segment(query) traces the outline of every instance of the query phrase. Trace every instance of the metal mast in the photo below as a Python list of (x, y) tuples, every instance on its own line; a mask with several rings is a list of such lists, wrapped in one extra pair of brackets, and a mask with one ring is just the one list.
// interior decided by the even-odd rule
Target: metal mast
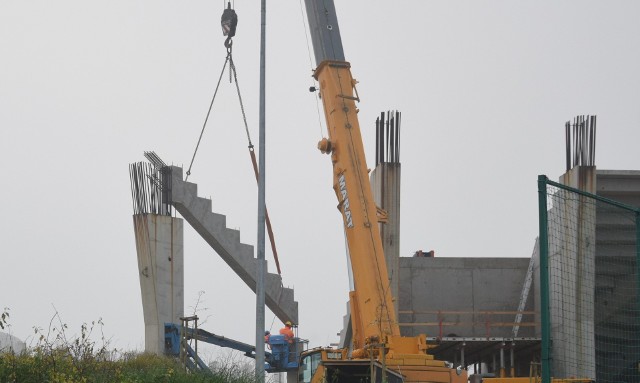
[(265, 346), (264, 336), (265, 326), (265, 273), (266, 269), (265, 252), (265, 141), (265, 56), (266, 40), (265, 36), (266, 28), (266, 0), (261, 0), (261, 30), (260, 53), (260, 85), (259, 108), (259, 170), (258, 193), (258, 226), (257, 261), (256, 296), (256, 361), (255, 370), (256, 378), (258, 383), (263, 383), (265, 378), (265, 356), (264, 352)]

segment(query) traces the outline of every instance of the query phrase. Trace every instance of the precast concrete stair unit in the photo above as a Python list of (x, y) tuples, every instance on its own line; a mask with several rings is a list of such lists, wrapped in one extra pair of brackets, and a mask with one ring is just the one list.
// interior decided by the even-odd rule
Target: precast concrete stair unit
[[(211, 200), (197, 196), (197, 185), (183, 180), (183, 170), (179, 167), (171, 166), (171, 176), (170, 199), (171, 203), (182, 216), (237, 274), (255, 293), (256, 289), (257, 260), (254, 256), (254, 247), (240, 242), (240, 231), (226, 227), (226, 216), (212, 212)], [(283, 286), (281, 276), (273, 273), (267, 273), (265, 280), (265, 302), (268, 308), (283, 322), (290, 321), (298, 324), (298, 304), (294, 299), (294, 290)]]

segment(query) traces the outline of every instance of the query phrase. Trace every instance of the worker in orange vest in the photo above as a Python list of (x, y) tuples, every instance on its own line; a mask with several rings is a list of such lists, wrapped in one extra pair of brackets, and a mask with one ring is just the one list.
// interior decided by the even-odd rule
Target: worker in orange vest
[(295, 337), (294, 333), (292, 329), (292, 324), (289, 320), (285, 322), (285, 327), (283, 327), (280, 331), (280, 335), (284, 335), (285, 339), (289, 344), (289, 355), (288, 359), (291, 363), (291, 361), (295, 361), (295, 350), (294, 337)]
[(292, 329), (292, 323), (289, 321), (287, 321), (282, 329), (280, 329), (280, 335), (284, 335), (286, 340), (291, 344), (294, 340), (294, 333)]

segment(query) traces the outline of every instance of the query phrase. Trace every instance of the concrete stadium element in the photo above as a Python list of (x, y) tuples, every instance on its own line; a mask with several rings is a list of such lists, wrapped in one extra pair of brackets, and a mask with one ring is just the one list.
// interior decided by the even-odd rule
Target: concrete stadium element
[[(212, 212), (211, 200), (197, 196), (197, 185), (183, 180), (183, 170), (179, 167), (171, 166), (171, 195), (170, 199), (173, 206), (196, 231), (220, 256), (243, 281), (255, 292), (256, 288), (256, 282), (257, 260), (254, 256), (254, 247), (240, 242), (240, 234), (238, 230), (226, 228), (226, 216)], [(294, 299), (294, 290), (283, 286), (281, 276), (273, 273), (267, 273), (265, 281), (265, 304), (282, 322), (290, 321), (298, 324), (298, 304)]]
[(145, 351), (160, 355), (164, 353), (164, 323), (180, 323), (180, 317), (184, 316), (184, 268), (183, 245), (183, 220), (164, 215), (148, 214), (137, 214), (133, 216), (139, 272), (145, 327)]
[(401, 163), (379, 163), (371, 173), (370, 180), (375, 201), (378, 207), (382, 208), (387, 215), (387, 223), (383, 223), (379, 224), (383, 245), (388, 274), (390, 290), (394, 299), (394, 307), (397, 319), (399, 318), (398, 311), (400, 256), (400, 197), (401, 175)]
[[(519, 302), (522, 285), (526, 275), (529, 259), (525, 258), (502, 258), (400, 257), (400, 319), (402, 333), (410, 336), (421, 333), (426, 333), (428, 337), (511, 337), (515, 312)], [(533, 337), (533, 326), (520, 328), (520, 337)], [(533, 300), (529, 300), (525, 308), (528, 312), (533, 310)], [(533, 322), (532, 315), (527, 315), (523, 322)]]
[[(622, 375), (637, 367), (636, 361), (640, 360), (640, 352), (637, 346), (640, 341), (640, 332), (637, 325), (638, 311), (633, 299), (623, 300), (616, 298), (637, 290), (638, 284), (637, 265), (635, 270), (630, 266), (636, 257), (637, 245), (635, 235), (635, 222), (630, 215), (624, 216), (605, 209), (598, 209), (596, 225), (596, 265), (595, 288), (596, 292), (594, 312), (595, 336), (595, 350), (611, 350), (607, 353), (596, 353), (596, 380), (603, 380)], [(631, 206), (640, 207), (640, 170), (597, 170), (596, 192), (598, 196), (614, 200)], [(620, 332), (620, 328), (630, 329)]]
[[(515, 370), (518, 375), (528, 374), (531, 360), (540, 357), (540, 274), (539, 251), (536, 241), (531, 258), (500, 258), (468, 257), (462, 258), (436, 257), (400, 258), (399, 295), (401, 333), (406, 337), (425, 332), (429, 338), (443, 338), (435, 343), (440, 346), (432, 350), (438, 359), (453, 361), (457, 352), (460, 361), (461, 348), (465, 348), (465, 355), (467, 363), (480, 362), (487, 363), (493, 372), (492, 361), (499, 360), (501, 339), (508, 339), (507, 346), (515, 349)], [(594, 313), (608, 313), (606, 320), (595, 318), (582, 318), (595, 324), (595, 350), (611, 349), (606, 355), (595, 353), (596, 376), (617, 376), (631, 365), (632, 360), (638, 360), (637, 342), (640, 338), (640, 333), (620, 332), (619, 327), (631, 328), (636, 325), (635, 306), (608, 298), (626, 291), (636, 291), (636, 275), (633, 269), (614, 265), (629, 265), (636, 255), (635, 222), (606, 211), (597, 211), (595, 226), (595, 264), (609, 262), (603, 267), (595, 269), (595, 281), (588, 282), (598, 291), (607, 293), (594, 298)], [(632, 206), (640, 206), (640, 170), (596, 170), (595, 191), (597, 195)], [(519, 339), (512, 338), (515, 313), (524, 298), (524, 314), (518, 334)], [(348, 306), (341, 335), (341, 346), (349, 346), (350, 324)], [(531, 261), (533, 269), (530, 292), (523, 297), (523, 289)], [(476, 352), (469, 339), (479, 342)], [(618, 364), (613, 364), (611, 354), (616, 354)], [(620, 346), (611, 350), (612, 342)]]
[[(562, 227), (567, 239), (553, 248), (550, 242), (549, 253), (549, 276), (551, 328), (554, 375), (563, 377), (574, 376), (596, 379), (596, 368), (594, 322), (595, 265), (596, 215), (595, 204), (580, 198), (558, 202), (560, 206), (555, 206), (557, 221), (549, 220), (549, 232), (563, 232), (554, 225)], [(596, 193), (596, 166), (575, 166), (560, 177), (560, 183), (592, 194)], [(586, 217), (578, 221), (576, 217)]]
[[(613, 350), (607, 353), (595, 353), (596, 380), (606, 377), (617, 376), (639, 357), (636, 345), (640, 336), (638, 332), (620, 332), (618, 327), (627, 325), (631, 329), (636, 323), (636, 316), (627, 301), (622, 302), (615, 298), (635, 289), (637, 275), (628, 266), (636, 256), (635, 222), (619, 214), (613, 214), (609, 210), (596, 209), (595, 236), (595, 279), (593, 287), (599, 292), (594, 298), (593, 312), (590, 319), (594, 323), (595, 350)], [(640, 206), (640, 170), (595, 170), (595, 194), (631, 206)], [(539, 251), (535, 250), (533, 257), (535, 262), (534, 275), (535, 312), (540, 313), (540, 291), (539, 287), (540, 273)], [(539, 314), (536, 315), (536, 337), (541, 335)], [(611, 346), (617, 344), (616, 348)]]
[(20, 354), (26, 351), (26, 343), (14, 336), (8, 333), (0, 332), (0, 353), (7, 353)]

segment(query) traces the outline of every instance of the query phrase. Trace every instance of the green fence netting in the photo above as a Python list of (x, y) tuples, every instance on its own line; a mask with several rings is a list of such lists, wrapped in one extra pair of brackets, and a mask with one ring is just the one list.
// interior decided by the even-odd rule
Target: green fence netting
[(640, 210), (632, 207), (550, 181), (544, 176), (539, 176), (540, 227), (540, 290), (542, 338), (542, 380), (549, 383), (551, 378), (584, 378), (602, 382), (640, 382), (640, 246)]

